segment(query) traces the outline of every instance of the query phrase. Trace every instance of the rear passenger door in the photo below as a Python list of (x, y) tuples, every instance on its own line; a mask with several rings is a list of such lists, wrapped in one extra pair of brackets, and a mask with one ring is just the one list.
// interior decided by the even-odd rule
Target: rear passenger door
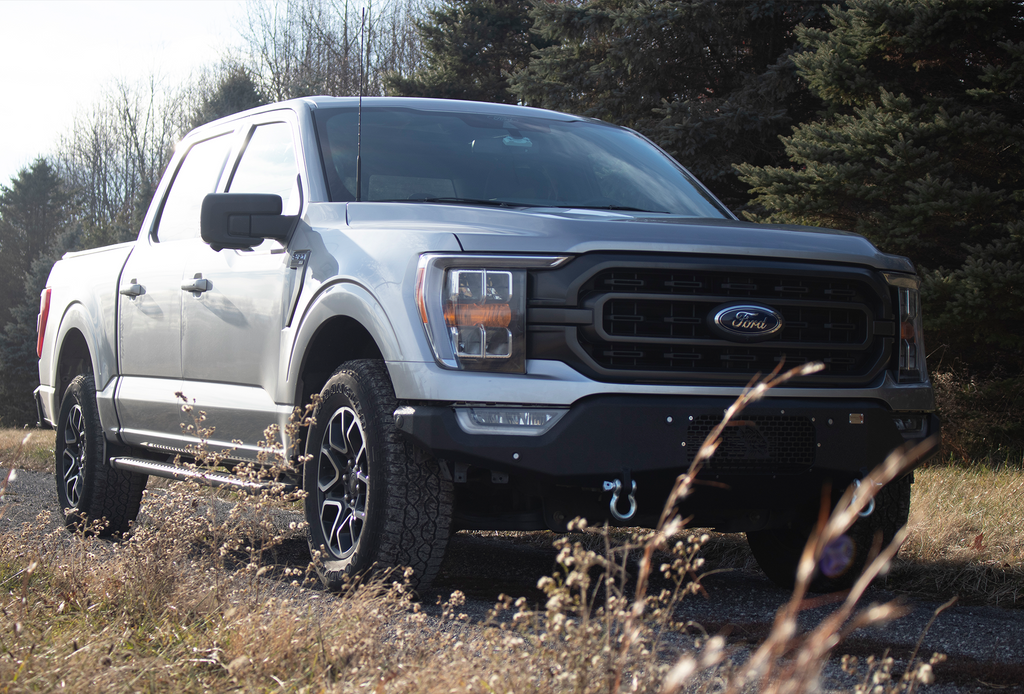
[(204, 196), (216, 190), (231, 149), (233, 128), (191, 145), (177, 165), (174, 177), (162, 201), (159, 214), (149, 231), (140, 237), (126, 263), (120, 279), (118, 302), (118, 356), (121, 379), (115, 396), (122, 437), (129, 443), (174, 451), (181, 447), (180, 404), (175, 395), (182, 385), (181, 330), (182, 278), (187, 260), (194, 257), (198, 246), (204, 245), (199, 236), (200, 207)]

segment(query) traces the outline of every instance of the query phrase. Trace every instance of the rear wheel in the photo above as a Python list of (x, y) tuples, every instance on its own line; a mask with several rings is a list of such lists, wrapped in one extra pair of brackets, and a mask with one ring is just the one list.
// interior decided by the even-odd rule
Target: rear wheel
[[(891, 543), (896, 533), (908, 522), (911, 490), (911, 477), (907, 476), (884, 487), (875, 497), (875, 510), (868, 516), (858, 518), (846, 534), (837, 539), (827, 548), (817, 567), (809, 589), (815, 592), (831, 592), (850, 589), (866, 567), (873, 547), (879, 538), (883, 548)], [(748, 532), (747, 537), (751, 552), (766, 575), (779, 586), (790, 589), (794, 586), (798, 564), (804, 548), (817, 524), (809, 520), (787, 528)]]
[(454, 496), (452, 481), (445, 479), (434, 459), (416, 459), (414, 447), (403, 439), (394, 426), (395, 395), (385, 367), (380, 360), (359, 360), (345, 363), (325, 384), (307, 438), (303, 481), (310, 550), (320, 553), (320, 561), (316, 562), (321, 579), (330, 588), (340, 588), (346, 576), (361, 575), (373, 569), (413, 568), (412, 585), (422, 588), (430, 584), (440, 568), (448, 540)]
[[(106, 445), (97, 409), (94, 383), (92, 375), (79, 375), (70, 384), (65, 392), (57, 419), (55, 449), (55, 469), (58, 500), (68, 528), (96, 530), (101, 536), (126, 533), (138, 514), (148, 476), (115, 469), (106, 461)], [(91, 524), (96, 521), (103, 521), (98, 530)]]

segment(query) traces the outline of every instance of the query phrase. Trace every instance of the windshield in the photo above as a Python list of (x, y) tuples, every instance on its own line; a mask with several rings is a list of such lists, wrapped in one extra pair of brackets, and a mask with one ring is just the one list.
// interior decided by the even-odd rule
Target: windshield
[[(464, 203), (519, 207), (591, 208), (719, 218), (727, 214), (674, 162), (649, 143), (629, 131), (600, 123), (502, 115), (431, 111), (408, 108), (364, 108), (361, 138), (361, 201), (382, 201)], [(314, 112), (332, 202), (355, 201), (356, 174), (357, 110), (353, 106)]]

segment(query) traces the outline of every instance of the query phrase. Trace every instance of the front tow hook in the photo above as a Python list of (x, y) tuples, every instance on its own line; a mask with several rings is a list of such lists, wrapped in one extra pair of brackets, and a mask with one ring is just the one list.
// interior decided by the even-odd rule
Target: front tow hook
[(612, 481), (603, 481), (603, 490), (613, 492), (609, 505), (609, 509), (612, 516), (618, 521), (622, 522), (630, 520), (635, 516), (637, 509), (637, 502), (635, 496), (637, 485), (636, 480), (631, 480), (631, 489), (627, 496), (629, 505), (628, 511), (624, 513), (620, 512), (618, 507), (624, 486), (622, 480), (618, 478)]

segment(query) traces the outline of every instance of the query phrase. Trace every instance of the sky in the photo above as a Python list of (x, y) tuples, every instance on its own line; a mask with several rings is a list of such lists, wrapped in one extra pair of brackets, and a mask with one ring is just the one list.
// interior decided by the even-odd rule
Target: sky
[(0, 185), (9, 186), (12, 178), (37, 158), (52, 153), (61, 135), (69, 133), (76, 113), (87, 113), (119, 79), (135, 84), (154, 76), (173, 89), (204, 65), (215, 65), (228, 50), (241, 44), (240, 30), (245, 18), (245, 0), (33, 0), (0, 0), (0, 141)]

